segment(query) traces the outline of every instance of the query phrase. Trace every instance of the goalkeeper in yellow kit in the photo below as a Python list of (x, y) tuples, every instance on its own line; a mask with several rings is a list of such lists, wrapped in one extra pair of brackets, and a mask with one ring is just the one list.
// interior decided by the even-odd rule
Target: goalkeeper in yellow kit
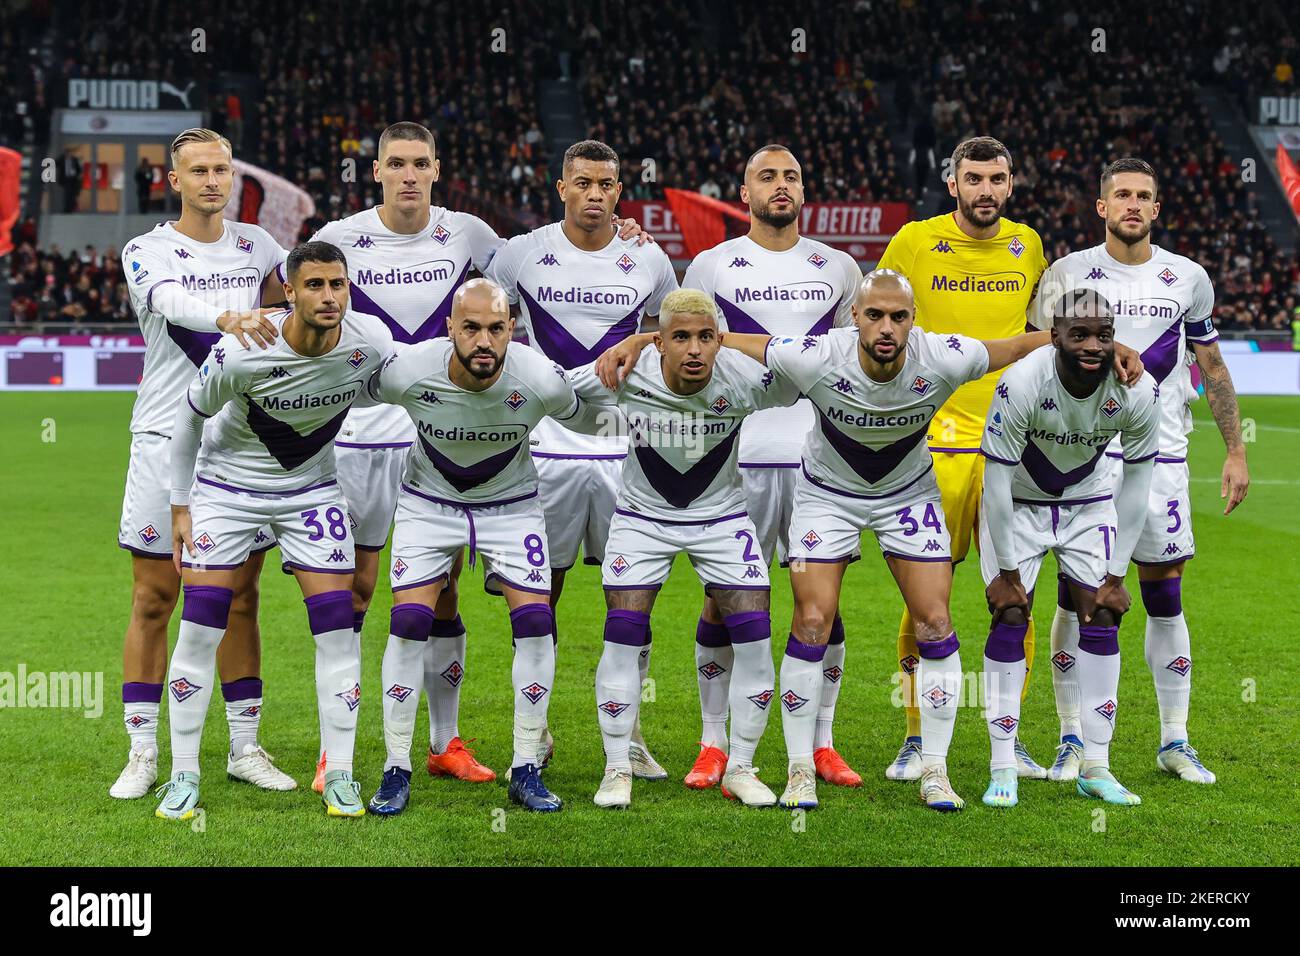
[[(1025, 331), (1026, 315), (1046, 264), (1041, 239), (1033, 228), (1001, 217), (1013, 187), (1012, 156), (1004, 144), (990, 137), (977, 137), (961, 142), (954, 151), (947, 180), (950, 193), (957, 199), (957, 211), (905, 225), (892, 239), (877, 267), (906, 275), (915, 292), (917, 326), (936, 333), (959, 333), (982, 339), (1005, 338)], [(999, 373), (991, 373), (958, 389), (933, 419), (928, 439), (951, 539), (953, 563), (962, 562), (974, 540), (983, 483), (984, 460), (978, 448)], [(899, 671), (907, 717), (906, 740), (885, 774), (891, 780), (915, 780), (922, 775), (920, 724), (913, 679), (919, 658), (912, 619), (904, 608), (898, 639)], [(1019, 777), (1045, 778), (1047, 772), (1031, 758), (1017, 738), (1015, 749)], [(1034, 656), (1034, 625), (1031, 618), (1025, 640), (1027, 692)]]

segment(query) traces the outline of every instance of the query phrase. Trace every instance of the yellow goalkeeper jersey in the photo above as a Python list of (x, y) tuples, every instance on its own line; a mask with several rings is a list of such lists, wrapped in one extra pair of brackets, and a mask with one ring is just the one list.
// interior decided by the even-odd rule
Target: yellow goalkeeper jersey
[[(1027, 312), (1046, 264), (1040, 236), (1030, 226), (1002, 219), (997, 236), (991, 239), (971, 239), (957, 225), (952, 213), (904, 225), (892, 239), (876, 268), (889, 268), (906, 276), (914, 288), (918, 326), (935, 333), (959, 333), (983, 339), (1007, 338), (1025, 331)], [(999, 372), (990, 372), (981, 379), (958, 388), (933, 419), (928, 438), (932, 450), (978, 448)]]

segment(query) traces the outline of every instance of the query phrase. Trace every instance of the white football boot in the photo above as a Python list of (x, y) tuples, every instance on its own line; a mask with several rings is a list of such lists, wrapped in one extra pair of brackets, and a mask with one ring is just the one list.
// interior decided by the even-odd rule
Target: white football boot
[(770, 807), (776, 805), (777, 799), (773, 791), (757, 777), (757, 768), (751, 767), (728, 768), (723, 777), (721, 787), (723, 795), (731, 799), (735, 799), (749, 807)]
[(111, 797), (119, 799), (137, 799), (147, 794), (152, 788), (157, 779), (157, 751), (155, 747), (141, 750), (131, 749), (127, 764), (108, 792)]
[(228, 756), (227, 772), (231, 779), (248, 782), (262, 789), (277, 791), (288, 791), (298, 788), (295, 780), (275, 767), (269, 754), (257, 744), (246, 744), (240, 757), (236, 759), (233, 754)]
[(625, 808), (631, 805), (632, 785), (632, 771), (625, 769), (611, 768), (606, 770), (599, 788), (594, 797), (594, 802), (597, 806), (605, 808)]

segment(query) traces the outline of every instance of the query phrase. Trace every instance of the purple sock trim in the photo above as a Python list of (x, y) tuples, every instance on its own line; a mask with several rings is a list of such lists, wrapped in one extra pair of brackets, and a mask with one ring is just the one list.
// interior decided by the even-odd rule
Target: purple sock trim
[(1148, 616), (1165, 618), (1176, 617), (1182, 613), (1181, 596), (1181, 577), (1147, 581), (1140, 581), (1141, 597)]
[(828, 645), (839, 645), (845, 643), (845, 630), (843, 620), (841, 616), (837, 611), (832, 623)]
[(649, 614), (637, 611), (616, 609), (607, 611), (604, 629), (604, 641), (631, 647), (641, 647), (648, 643), (649, 629)]
[(159, 683), (133, 682), (123, 682), (122, 687), (122, 699), (124, 703), (160, 703), (163, 685)]
[(430, 636), (435, 638), (450, 637), (459, 637), (467, 632), (459, 613), (453, 619), (446, 620), (434, 618)]
[(402, 603), (393, 606), (390, 613), (390, 634), (406, 640), (425, 641), (429, 639), (431, 626), (434, 620), (433, 611), (424, 605), (416, 603)]
[(555, 626), (555, 619), (553, 610), (549, 604), (539, 602), (519, 606), (510, 612), (512, 638), (517, 639), (553, 635)]
[(712, 648), (725, 647), (730, 643), (730, 637), (726, 627), (722, 624), (716, 624), (700, 618), (697, 623), (696, 641), (699, 645)]
[(353, 611), (353, 631), (359, 635), (362, 631), (367, 611)]
[(1077, 611), (1067, 582), (1063, 575), (1058, 575), (1058, 606), (1066, 611), (1073, 612)]
[(183, 587), (184, 601), (181, 620), (221, 630), (226, 629), (233, 592), (230, 588), (211, 586), (187, 585)]
[(810, 645), (800, 642), (792, 633), (788, 639), (785, 652), (786, 655), (797, 659), (814, 663), (820, 663), (824, 658), (826, 651), (827, 645)]
[(260, 678), (251, 677), (229, 682), (221, 683), (222, 694), (225, 701), (230, 702), (259, 698), (263, 696), (263, 686)]
[(770, 641), (771, 633), (770, 613), (766, 610), (735, 613), (724, 618), (724, 625), (731, 639), (731, 644), (743, 644), (761, 641)]
[(985, 655), (992, 660), (1008, 663), (1022, 661), (1026, 657), (1024, 647), (1028, 624), (1016, 626), (999, 622), (993, 624), (986, 642)]
[(1079, 649), (1098, 656), (1111, 656), (1119, 653), (1118, 634), (1118, 626), (1105, 627), (1094, 625), (1081, 625), (1080, 634)]
[(353, 625), (352, 591), (340, 589), (317, 594), (304, 599), (307, 610), (310, 629), (313, 635), (339, 630), (351, 630)]
[(928, 642), (917, 641), (918, 653), (922, 658), (933, 660), (941, 660), (950, 656), (958, 650), (960, 645), (955, 630), (946, 637), (940, 641)]

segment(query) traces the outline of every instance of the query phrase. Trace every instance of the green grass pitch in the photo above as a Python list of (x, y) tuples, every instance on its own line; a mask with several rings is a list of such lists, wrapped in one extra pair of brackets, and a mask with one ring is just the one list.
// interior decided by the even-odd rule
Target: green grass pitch
[[(504, 785), (472, 785), (426, 777), (417, 756), (411, 807), (398, 819), (329, 820), (309, 785), (317, 748), (312, 643), (296, 584), (269, 563), (263, 578), (264, 744), (301, 785), (294, 794), (269, 793), (226, 780), (226, 725), (216, 694), (204, 736), (203, 828), (154, 819), (154, 797), (123, 803), (106, 795), (127, 754), (120, 708), (121, 640), (129, 608), (130, 561), (114, 546), (128, 449), (131, 394), (9, 394), (0, 399), (3, 495), (0, 672), (91, 671), (103, 674), (103, 715), (95, 720), (69, 709), (0, 709), (0, 864), (93, 865), (421, 864), (857, 865), (1258, 865), (1294, 863), (1300, 813), (1292, 796), (1300, 662), (1294, 594), (1300, 538), (1295, 521), (1300, 475), (1300, 400), (1244, 398), (1253, 484), (1243, 509), (1225, 519), (1217, 494), (1223, 446), (1201, 402), (1191, 452), (1198, 557), (1191, 562), (1184, 596), (1196, 664), (1190, 737), (1221, 782), (1209, 788), (1183, 783), (1155, 771), (1158, 730), (1154, 694), (1142, 651), (1143, 614), (1133, 576), (1134, 610), (1122, 627), (1122, 706), (1113, 751), (1116, 775), (1145, 800), (1139, 808), (1100, 810), (1068, 786), (1025, 781), (1017, 810), (997, 812), (981, 806), (989, 744), (977, 708), (960, 712), (949, 767), (966, 812), (939, 816), (920, 805), (915, 784), (889, 784), (881, 774), (903, 736), (902, 713), (891, 704), (895, 635), (901, 601), (872, 541), (864, 542), (865, 559), (849, 570), (842, 603), (849, 649), (836, 726), (837, 747), (866, 780), (859, 791), (820, 786), (822, 808), (801, 818), (787, 812), (745, 810), (714, 792), (689, 792), (679, 782), (696, 754), (699, 722), (692, 644), (701, 591), (687, 562), (679, 560), (654, 612), (653, 701), (643, 704), (644, 733), (672, 778), (658, 784), (636, 783), (630, 811), (601, 811), (590, 802), (604, 766), (592, 692), (604, 617), (598, 570), (581, 566), (570, 578), (560, 612), (562, 639), (551, 716), (558, 752), (546, 781), (567, 803), (560, 815), (529, 815), (508, 805)], [(461, 582), (469, 648), (460, 727), (486, 764), (500, 771), (510, 757), (509, 632), (504, 604), (483, 594), (477, 569)], [(366, 799), (379, 782), (383, 756), (378, 680), (391, 596), (382, 582), (363, 637), (363, 688), (356, 766)], [(1052, 588), (1040, 588), (1038, 663), (1023, 716), (1023, 739), (1040, 762), (1051, 758), (1058, 733), (1045, 652)], [(988, 621), (976, 566), (959, 567), (952, 606), (967, 672), (978, 670)], [(773, 711), (756, 763), (778, 793), (785, 779), (779, 711)], [(792, 606), (786, 575), (777, 571), (773, 583), (774, 655), (782, 648)], [(160, 731), (164, 779), (170, 762), (165, 718)], [(428, 740), (424, 706), (415, 740)]]

